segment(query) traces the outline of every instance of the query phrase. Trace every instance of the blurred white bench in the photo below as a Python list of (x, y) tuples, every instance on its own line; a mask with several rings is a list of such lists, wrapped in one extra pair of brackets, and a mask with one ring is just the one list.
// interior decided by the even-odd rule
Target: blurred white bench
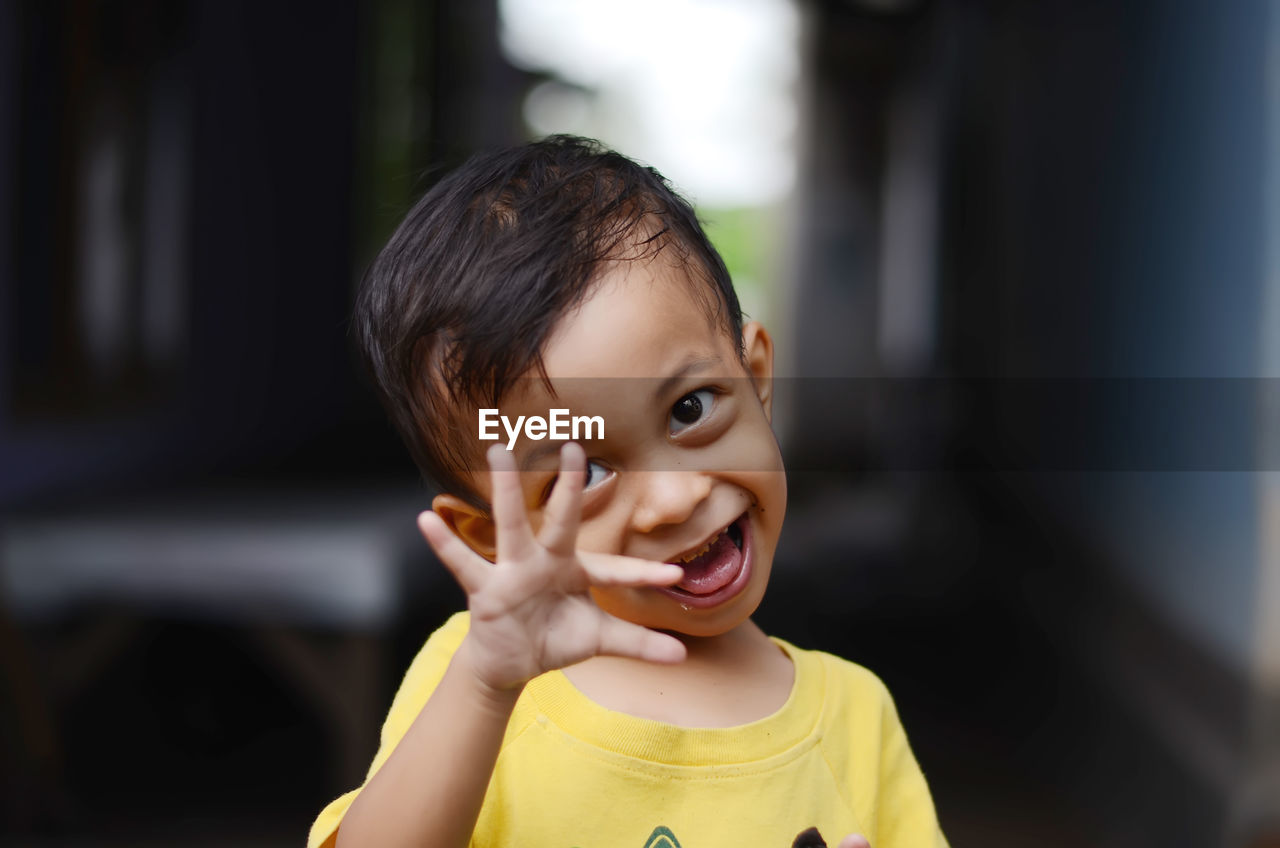
[(129, 642), (146, 616), (191, 618), (238, 625), (261, 647), (263, 657), (305, 695), (333, 736), (336, 787), (358, 785), (374, 751), (381, 718), (386, 634), (412, 596), (446, 575), (416, 530), (416, 513), (429, 506), (427, 493), (411, 487), (399, 490), (370, 488), (315, 491), (249, 489), (193, 492), (100, 505), (11, 515), (0, 522), (0, 600), (7, 618), (32, 628), (87, 610), (119, 610), (125, 615), (104, 615), (76, 639), (56, 646), (55, 656), (36, 670), (41, 692), (27, 694), (36, 700), (73, 698)]

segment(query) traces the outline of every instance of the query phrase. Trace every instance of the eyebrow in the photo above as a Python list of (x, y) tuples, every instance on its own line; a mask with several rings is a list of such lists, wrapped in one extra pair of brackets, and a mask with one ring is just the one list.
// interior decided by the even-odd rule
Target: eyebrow
[(693, 374), (708, 370), (714, 366), (721, 364), (722, 360), (718, 355), (711, 357), (692, 357), (688, 359), (673, 373), (662, 380), (653, 393), (653, 398), (655, 402), (661, 401), (681, 380)]
[(552, 454), (558, 454), (565, 443), (557, 441), (555, 442), (546, 442), (531, 450), (519, 461), (518, 466), (520, 471), (528, 471), (533, 464), (541, 459), (545, 456)]

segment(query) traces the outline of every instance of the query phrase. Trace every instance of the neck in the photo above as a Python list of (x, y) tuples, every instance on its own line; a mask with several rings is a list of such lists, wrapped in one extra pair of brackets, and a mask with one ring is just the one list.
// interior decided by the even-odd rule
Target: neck
[(747, 621), (725, 633), (705, 638), (676, 634), (687, 647), (687, 660), (675, 665), (661, 665), (634, 659), (604, 656), (596, 657), (564, 670), (572, 683), (591, 700), (608, 708), (631, 715), (688, 727), (725, 727), (748, 723), (772, 714), (784, 704), (793, 686), (794, 672), (791, 661), (753, 622)]
[(714, 663), (719, 664), (767, 646), (772, 649), (772, 644), (760, 628), (749, 619), (727, 632), (712, 636), (694, 636), (678, 633), (671, 634), (682, 641), (686, 647), (687, 655), (686, 664)]

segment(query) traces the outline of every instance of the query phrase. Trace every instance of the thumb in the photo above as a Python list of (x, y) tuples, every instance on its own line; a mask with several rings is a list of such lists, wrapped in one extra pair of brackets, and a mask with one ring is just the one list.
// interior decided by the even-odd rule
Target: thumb
[(860, 834), (849, 834), (840, 841), (838, 848), (870, 848), (870, 844), (868, 840)]

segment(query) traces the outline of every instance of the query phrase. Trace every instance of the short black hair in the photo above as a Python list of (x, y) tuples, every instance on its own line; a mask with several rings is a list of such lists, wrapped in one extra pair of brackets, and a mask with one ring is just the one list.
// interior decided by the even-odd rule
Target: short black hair
[(586, 297), (604, 262), (641, 258), (667, 250), (707, 286), (696, 293), (742, 351), (742, 311), (724, 262), (707, 237), (693, 209), (661, 174), (589, 139), (558, 135), (525, 145), (477, 155), (439, 181), (412, 208), (366, 272), (356, 304), (354, 326), (375, 387), (422, 474), (444, 489), (487, 509), (461, 471), (472, 461), (450, 435), (462, 424), (456, 413), (463, 404), (494, 408), (516, 378), (533, 370), (546, 377), (540, 351), (558, 320)]

